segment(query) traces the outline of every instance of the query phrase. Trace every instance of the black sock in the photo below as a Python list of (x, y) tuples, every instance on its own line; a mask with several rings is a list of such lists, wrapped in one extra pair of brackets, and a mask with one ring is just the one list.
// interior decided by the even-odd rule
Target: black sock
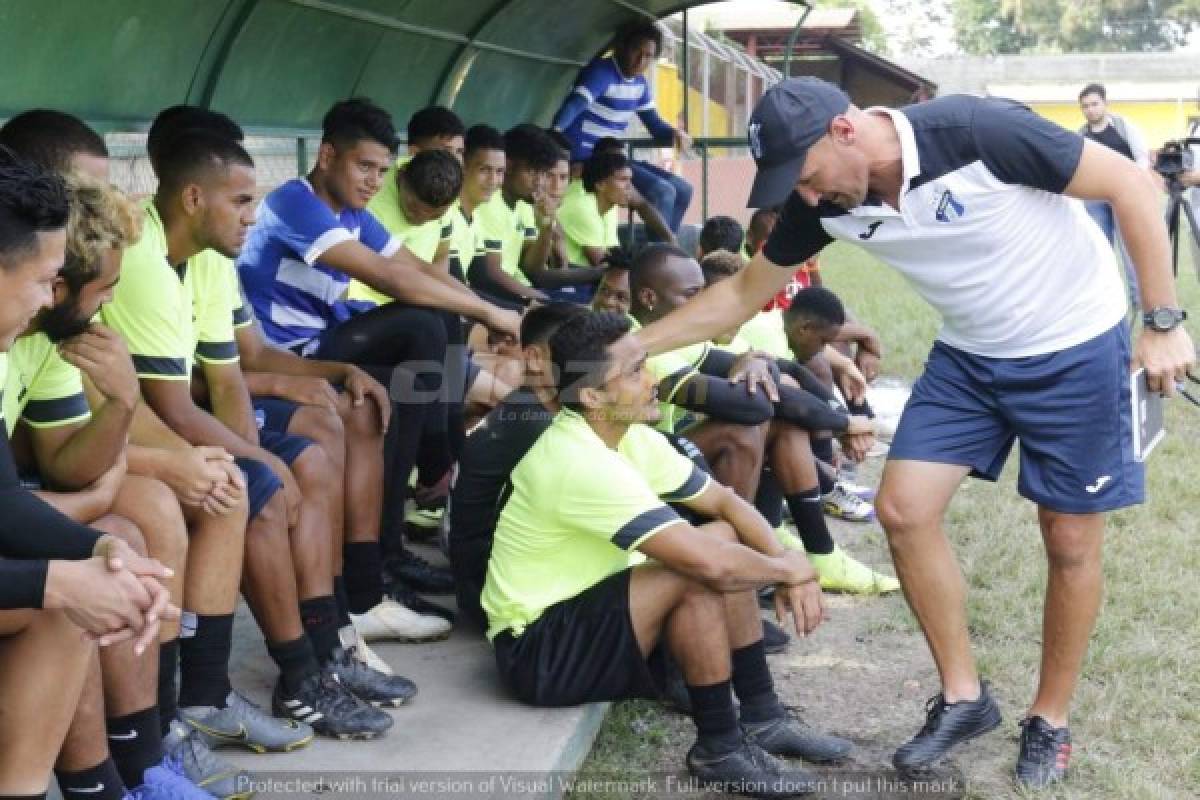
[(233, 614), (221, 615), (196, 615), (195, 635), (188, 638), (181, 638), (179, 646), (180, 676), (179, 705), (183, 707), (204, 706), (225, 707), (227, 698), (232, 690), (228, 675), (228, 669), (232, 640)]
[(178, 685), (177, 676), (179, 660), (179, 639), (174, 639), (160, 644), (159, 656), (158, 703), (160, 722), (160, 731), (164, 738), (169, 729), (170, 723), (177, 716), (178, 700)]
[(383, 598), (382, 563), (382, 553), (380, 544), (376, 541), (346, 543), (343, 548), (344, 560), (344, 582), (350, 613), (362, 614), (379, 604)]
[[(832, 490), (836, 480), (836, 472), (833, 467), (834, 459), (832, 438), (821, 438), (813, 437), (811, 441), (811, 449), (816, 459), (821, 463), (816, 464), (820, 491), (825, 495)], [(822, 464), (827, 465), (828, 469), (822, 468)]]
[(338, 608), (338, 619), (340, 628), (352, 624), (349, 615), (349, 602), (344, 577), (337, 574), (334, 578), (334, 595)]
[(823, 510), (819, 488), (815, 488), (786, 496), (786, 500), (806, 551), (810, 554), (819, 555), (833, 553), (835, 545), (827, 526)]
[(453, 459), (448, 432), (443, 430), (435, 433), (427, 433), (421, 437), (417, 454), (418, 484), (425, 487), (429, 487), (438, 483), (453, 464)]
[(145, 770), (161, 762), (164, 754), (159, 724), (159, 715), (157, 705), (122, 717), (106, 718), (107, 737), (112, 759), (126, 787), (137, 787), (143, 784)]
[(270, 656), (281, 670), (284, 689), (290, 693), (295, 692), (303, 681), (320, 669), (314, 653), (313, 645), (307, 636), (302, 636), (297, 639), (281, 643), (267, 643), (267, 648)]
[(313, 652), (318, 662), (323, 663), (330, 657), (334, 649), (340, 645), (338, 633), (339, 626), (336, 599), (331, 595), (302, 600), (299, 604), (299, 610), (304, 628), (311, 643)]
[(772, 528), (778, 528), (782, 523), (784, 497), (782, 488), (771, 470), (767, 469), (762, 472), (759, 485), (754, 503), (756, 508), (766, 519)]
[(733, 687), (739, 701), (741, 720), (745, 723), (758, 723), (779, 717), (785, 712), (775, 692), (762, 640), (732, 651)]
[(737, 748), (741, 743), (741, 736), (731, 694), (731, 683), (727, 680), (716, 684), (705, 686), (686, 686), (692, 706), (692, 716), (697, 728), (698, 740), (708, 748), (716, 752), (727, 752)]
[(73, 800), (77, 798), (89, 800), (121, 800), (125, 795), (126, 787), (111, 756), (94, 767), (74, 772), (55, 769), (54, 774), (64, 800)]
[(419, 443), (428, 405), (419, 403), (393, 403), (393, 424), (390, 424), (384, 442), (385, 471), (384, 488), (384, 502), (382, 514), (381, 542), (386, 549), (391, 540), (399, 540), (404, 526), (405, 503), (409, 493), (408, 481), (417, 457)]

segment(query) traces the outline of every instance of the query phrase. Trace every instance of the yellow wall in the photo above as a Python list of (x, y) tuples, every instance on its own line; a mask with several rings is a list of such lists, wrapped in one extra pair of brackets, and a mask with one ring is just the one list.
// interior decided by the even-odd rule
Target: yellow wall
[[(1123, 117), (1138, 128), (1150, 149), (1156, 149), (1165, 141), (1181, 138), (1186, 135), (1189, 117), (1198, 115), (1196, 106), (1190, 99), (1185, 101), (1111, 103), (1108, 107), (1110, 111)], [(1031, 104), (1030, 107), (1039, 114), (1071, 130), (1076, 130), (1085, 122), (1077, 104)]]
[[(676, 125), (682, 111), (683, 84), (680, 79), (678, 66), (670, 63), (659, 63), (657, 66), (655, 100), (659, 113), (669, 124)], [(710, 100), (708, 107), (709, 136), (719, 137), (732, 135), (728, 112), (722, 104)], [(703, 134), (704, 102), (702, 93), (689, 87), (689, 115), (687, 130), (694, 138)]]

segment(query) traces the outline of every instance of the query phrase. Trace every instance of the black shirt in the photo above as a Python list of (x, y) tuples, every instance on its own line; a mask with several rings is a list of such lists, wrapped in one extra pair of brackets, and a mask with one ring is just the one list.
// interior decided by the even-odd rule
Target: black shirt
[(470, 597), (460, 597), (460, 607), (465, 599), (476, 604), (485, 579), (496, 523), (511, 491), (511, 473), (552, 421), (556, 414), (543, 406), (530, 389), (523, 387), (512, 393), (488, 414), (466, 440), (460, 457), (458, 471), (451, 489), (447, 511), (451, 561), (459, 588), (468, 588)]
[(1135, 160), (1128, 142), (1120, 135), (1115, 126), (1110, 123), (1099, 133), (1093, 132), (1090, 126), (1087, 126), (1084, 136), (1105, 146), (1123, 155), (1130, 160)]
[[(79, 560), (89, 558), (101, 534), (66, 517), (22, 487), (6, 433), (0, 429), (0, 508), (4, 509), (0, 517), (0, 609), (41, 608), (49, 559)], [(0, 417), (0, 427), (5, 424)]]

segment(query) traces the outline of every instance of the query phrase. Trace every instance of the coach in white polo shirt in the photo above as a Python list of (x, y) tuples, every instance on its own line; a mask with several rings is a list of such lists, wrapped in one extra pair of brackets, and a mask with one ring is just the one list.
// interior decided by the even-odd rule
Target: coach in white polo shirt
[(943, 691), (930, 703), (926, 725), (894, 755), (902, 773), (921, 773), (958, 744), (999, 725), (1000, 711), (976, 673), (968, 638), (963, 577), (942, 529), (943, 512), (966, 474), (995, 481), (1016, 438), (1021, 441), (1019, 493), (1036, 503), (1049, 561), (1042, 668), (1037, 694), (1024, 720), (1016, 773), (1021, 783), (1036, 788), (1063, 778), (1070, 751), (1068, 708), (1101, 598), (1104, 512), (1143, 501), (1143, 469), (1132, 457), (1129, 398), (1130, 350), (1122, 287), (1111, 249), (1076, 197), (1109, 202), (1127, 241), (1148, 311), (1132, 360), (1148, 369), (1150, 388), (1170, 394), (1196, 358), (1176, 300), (1160, 199), (1146, 172), (1120, 155), (1034, 115), (1027, 107), (1005, 100), (952, 95), (902, 109), (857, 109), (839, 89), (818, 79), (787, 79), (764, 94), (750, 121), (750, 145), (759, 167), (749, 205), (760, 208), (787, 202), (768, 242), (745, 270), (707, 290), (680, 311), (642, 330), (638, 337), (655, 354), (735, 328), (758, 311), (802, 263), (836, 238), (858, 245), (901, 272), (944, 319), (941, 330), (899, 425), (876, 502), (906, 597), (921, 624), (941, 676)]

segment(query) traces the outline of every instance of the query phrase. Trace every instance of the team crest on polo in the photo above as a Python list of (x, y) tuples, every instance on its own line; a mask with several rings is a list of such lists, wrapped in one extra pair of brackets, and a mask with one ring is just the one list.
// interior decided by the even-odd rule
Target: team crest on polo
[(950, 190), (945, 190), (941, 195), (936, 208), (935, 217), (938, 222), (950, 222), (965, 215), (965, 206), (955, 198)]

